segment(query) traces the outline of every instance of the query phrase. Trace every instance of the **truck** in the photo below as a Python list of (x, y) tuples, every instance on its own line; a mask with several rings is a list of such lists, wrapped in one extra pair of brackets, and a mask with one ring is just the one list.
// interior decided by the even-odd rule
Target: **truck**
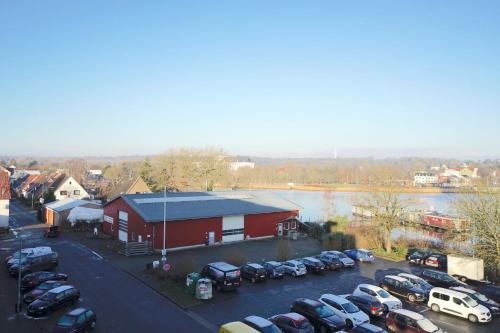
[(482, 259), (475, 258), (469, 257), (464, 257), (453, 255), (447, 255), (447, 270), (448, 274), (455, 277), (463, 282), (479, 282), (484, 280), (484, 263)]

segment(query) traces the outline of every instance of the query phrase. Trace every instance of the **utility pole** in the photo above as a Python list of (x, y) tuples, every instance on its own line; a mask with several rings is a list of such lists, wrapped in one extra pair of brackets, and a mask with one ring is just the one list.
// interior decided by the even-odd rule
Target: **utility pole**
[(164, 191), (164, 205), (163, 224), (163, 246), (162, 257), (162, 261), (166, 262), (166, 195), (167, 187), (165, 184)]

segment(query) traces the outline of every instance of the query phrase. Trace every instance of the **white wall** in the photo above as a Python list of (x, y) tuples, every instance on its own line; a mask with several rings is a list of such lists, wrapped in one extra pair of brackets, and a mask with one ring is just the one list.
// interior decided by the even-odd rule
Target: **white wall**
[[(55, 190), (54, 195), (55, 193), (56, 200), (61, 200), (66, 198), (81, 199), (89, 198), (88, 194), (82, 186), (71, 177), (69, 177), (59, 188)], [(66, 195), (62, 194), (61, 195), (61, 191), (66, 191)], [(79, 194), (75, 194), (75, 191), (79, 191)]]
[(0, 228), (7, 228), (9, 225), (9, 200), (0, 200)]

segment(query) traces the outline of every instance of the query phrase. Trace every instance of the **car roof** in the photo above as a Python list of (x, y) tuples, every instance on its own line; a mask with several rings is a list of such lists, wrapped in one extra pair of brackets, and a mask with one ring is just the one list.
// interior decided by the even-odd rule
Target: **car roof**
[(265, 327), (272, 325), (272, 323), (268, 320), (264, 318), (257, 316), (253, 315), (244, 318), (245, 321), (252, 323), (262, 328)]
[(453, 290), (469, 294), (471, 294), (475, 293), (475, 291), (469, 288), (467, 288), (459, 286), (460, 287), (452, 287), (449, 289)]
[(408, 280), (404, 278), (399, 276), (393, 275), (387, 275), (383, 278), (390, 278), (395, 280), (398, 281), (403, 282)]
[(70, 285), (62, 285), (64, 286), (60, 286), (50, 290), (49, 292), (52, 293), (58, 293), (63, 292), (70, 289), (73, 289), (74, 287)]
[(409, 310), (403, 309), (394, 309), (396, 310), (391, 310), (392, 312), (400, 314), (408, 317), (418, 321), (424, 319), (424, 318), (425, 317), (420, 314)]
[(224, 271), (229, 271), (236, 270), (239, 268), (235, 266), (225, 262), (215, 262), (213, 263), (209, 263), (208, 265), (217, 269)]
[(273, 265), (282, 265), (282, 263), (275, 261), (267, 261), (266, 263)]
[(254, 333), (254, 332), (258, 333), (258, 331), (240, 321), (237, 321), (233, 322), (227, 323), (221, 326), (221, 327), (234, 332), (249, 333)]
[(316, 300), (304, 298), (300, 298), (295, 301), (295, 302), (299, 302), (307, 304), (313, 306), (323, 305), (323, 304)]
[(376, 291), (382, 290), (381, 289), (381, 288), (377, 286), (370, 284), (362, 284), (358, 285), (358, 288), (362, 287)]
[(399, 273), (398, 276), (406, 278), (417, 279), (422, 280), (422, 278), (412, 274), (406, 273)]
[(257, 263), (247, 263), (247, 265), (256, 269), (264, 268), (263, 267), (263, 266)]
[(336, 303), (343, 304), (349, 303), (351, 302), (343, 297), (337, 295), (331, 294), (324, 294), (320, 296), (322, 297), (320, 298), (324, 298), (332, 300), (336, 302)]
[(77, 316), (84, 312), (88, 310), (90, 310), (90, 308), (86, 307), (80, 307), (82, 308), (77, 308), (67, 313), (67, 315), (73, 316)]
[(434, 292), (442, 293), (457, 297), (464, 297), (468, 295), (461, 292), (455, 290), (443, 288), (437, 287), (431, 289), (431, 294)]
[(320, 260), (316, 258), (312, 257), (306, 257), (302, 259), (304, 259), (311, 260), (309, 261), (319, 262)]
[(443, 275), (444, 274), (448, 275), (447, 274), (447, 273), (436, 270), (428, 269), (424, 269), (422, 272), (422, 273), (427, 272), (431, 272)]
[(295, 259), (293, 259), (285, 261), (293, 264), (302, 264), (299, 260)]
[(305, 317), (299, 314), (294, 312), (290, 312), (290, 313), (281, 314), (280, 316), (282, 316), (286, 317), (295, 321), (301, 321), (306, 319)]

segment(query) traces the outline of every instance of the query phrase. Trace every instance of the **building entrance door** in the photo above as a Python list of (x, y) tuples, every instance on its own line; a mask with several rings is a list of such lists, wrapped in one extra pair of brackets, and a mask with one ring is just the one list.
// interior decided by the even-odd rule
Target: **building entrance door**
[(278, 228), (277, 233), (278, 231), (278, 236), (283, 236), (283, 225), (282, 223), (278, 223), (277, 228)]
[(215, 232), (211, 231), (210, 231), (208, 235), (208, 245), (213, 245), (215, 242)]

